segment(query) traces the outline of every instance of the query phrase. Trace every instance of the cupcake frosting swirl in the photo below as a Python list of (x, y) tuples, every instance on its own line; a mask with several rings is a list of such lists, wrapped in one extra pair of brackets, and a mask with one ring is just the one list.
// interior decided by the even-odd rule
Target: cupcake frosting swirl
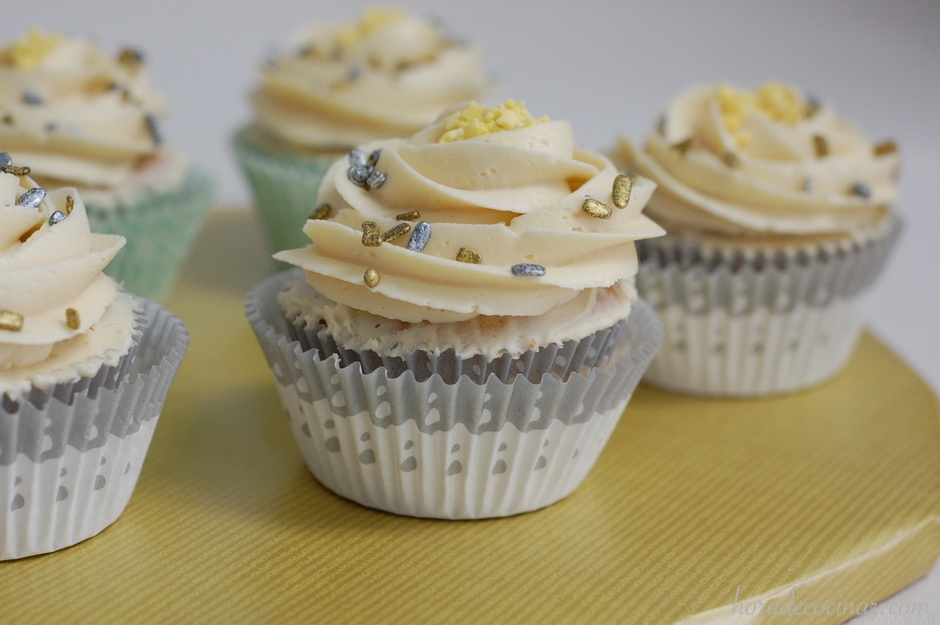
[[(330, 207), (328, 218), (308, 220), (304, 230), (314, 243), (303, 249), (277, 253), (276, 258), (304, 267), (309, 284), (332, 300), (386, 318), (410, 322), (456, 322), (482, 316), (539, 316), (625, 282), (631, 284), (637, 268), (634, 240), (660, 235), (663, 231), (640, 212), (656, 185), (640, 177), (633, 180), (632, 191), (624, 209), (613, 207), (612, 190), (619, 173), (607, 157), (575, 147), (569, 123), (532, 118), (519, 102), (510, 101), (492, 109), (473, 104), (444, 113), (435, 123), (406, 140), (379, 141), (363, 146), (362, 156), (369, 155), (379, 176), (371, 183), (356, 183), (359, 154), (334, 163), (324, 179), (319, 200)], [(583, 209), (587, 200), (608, 208), (608, 218), (593, 217)], [(382, 241), (370, 240), (373, 223)]]
[(94, 373), (102, 363), (112, 365), (129, 347), (132, 339), (133, 315), (128, 297), (119, 292), (113, 280), (100, 272), (124, 245), (124, 237), (90, 233), (83, 202), (73, 188), (44, 192), (29, 177), (0, 172), (0, 393), (13, 396), (34, 386), (42, 387)]
[(20, 162), (28, 163), (37, 182), (47, 187), (76, 186), (88, 201), (94, 191), (112, 191), (133, 184), (141, 169), (163, 155), (157, 123), (166, 113), (166, 103), (151, 87), (141, 54), (129, 48), (112, 57), (90, 41), (34, 32), (0, 49), (0, 146)]
[(654, 179), (659, 186), (649, 211), (667, 226), (690, 227), (719, 234), (756, 236), (845, 234), (862, 231), (884, 221), (897, 197), (896, 179), (900, 163), (894, 143), (874, 144), (849, 123), (837, 116), (831, 106), (808, 97), (795, 88), (768, 82), (752, 92), (725, 85), (697, 87), (682, 94), (668, 106), (657, 129), (649, 133), (642, 149), (622, 138), (618, 155), (627, 165)]
[(482, 70), (478, 48), (458, 44), (446, 36), (434, 22), (392, 9), (374, 9), (365, 13), (357, 23), (321, 25), (299, 33), (263, 71), (261, 84), (251, 97), (258, 124), (281, 140), (301, 147), (347, 150), (356, 145), (376, 139), (409, 136), (433, 121), (443, 109), (477, 96), (488, 84)]

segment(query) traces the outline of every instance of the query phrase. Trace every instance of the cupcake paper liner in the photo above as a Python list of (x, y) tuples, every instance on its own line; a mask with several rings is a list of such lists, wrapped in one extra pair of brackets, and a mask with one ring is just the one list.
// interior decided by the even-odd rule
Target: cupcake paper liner
[(257, 137), (258, 129), (247, 127), (236, 134), (233, 141), (235, 155), (249, 183), (254, 199), (254, 205), (271, 252), (304, 247), (311, 242), (302, 231), (304, 224), (316, 208), (320, 184), (327, 170), (341, 155), (332, 153), (321, 155), (304, 155), (273, 149)]
[(15, 401), (4, 395), (0, 404), (0, 560), (19, 558), (65, 548), (97, 534), (116, 521), (127, 505), (136, 484), (169, 386), (185, 353), (189, 337), (181, 321), (155, 303), (137, 297), (140, 338), (115, 367), (104, 367), (97, 375), (73, 384), (60, 384), (44, 393), (37, 390)]
[(101, 209), (91, 205), (86, 206), (91, 231), (123, 235), (127, 240), (126, 246), (108, 265), (104, 271), (123, 285), (127, 291), (159, 302), (166, 297), (175, 282), (189, 251), (212, 204), (213, 186), (210, 179), (199, 171), (190, 170), (179, 187), (170, 191), (150, 194), (131, 206)]
[(899, 234), (901, 224), (896, 220), (868, 239), (768, 252), (751, 250), (711, 249), (670, 236), (637, 242), (641, 263), (636, 283), (639, 294), (653, 306), (664, 326), (665, 342), (648, 369), (643, 380), (666, 389), (698, 395), (721, 396), (761, 396), (795, 391), (825, 382), (843, 368), (854, 349), (863, 325), (861, 302), (881, 270)]
[[(292, 272), (273, 276), (256, 287), (246, 301), (246, 313), (264, 351), (301, 453), (314, 476), (333, 492), (367, 506), (409, 516), (462, 519), (504, 516), (541, 508), (566, 497), (582, 482), (606, 443), (646, 367), (662, 340), (661, 329), (651, 309), (639, 300), (627, 320), (578, 342), (534, 350), (512, 360), (504, 382), (497, 366), (483, 379), (474, 359), (462, 360), (447, 352), (435, 357), (419, 350), (393, 362), (390, 369), (367, 353), (354, 356), (330, 345), (322, 328), (298, 330), (284, 317), (277, 303), (277, 295), (299, 274)], [(296, 339), (305, 334), (308, 347)]]

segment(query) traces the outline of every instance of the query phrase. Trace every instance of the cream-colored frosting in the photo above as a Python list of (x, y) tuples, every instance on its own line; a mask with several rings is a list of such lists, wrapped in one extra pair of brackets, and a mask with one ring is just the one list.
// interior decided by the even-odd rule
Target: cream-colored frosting
[[(122, 236), (91, 233), (82, 201), (75, 190), (67, 188), (48, 192), (37, 208), (18, 204), (26, 191), (36, 186), (32, 179), (0, 172), (0, 314), (12, 315), (21, 320), (20, 328), (0, 329), (0, 393), (15, 397), (33, 387), (43, 388), (94, 374), (101, 365), (114, 365), (132, 344), (134, 310), (129, 297), (120, 293), (114, 282), (100, 271), (126, 243)], [(72, 211), (58, 223), (49, 223), (56, 211), (67, 213), (68, 196), (74, 201)], [(77, 312), (77, 323), (68, 324), (68, 308)]]
[[(363, 146), (366, 154), (382, 150), (376, 166), (388, 179), (378, 188), (361, 187), (350, 181), (348, 159), (336, 162), (325, 175), (318, 199), (332, 206), (332, 217), (307, 221), (304, 230), (314, 245), (275, 254), (276, 258), (305, 268), (308, 283), (330, 300), (381, 317), (411, 324), (452, 324), (451, 336), (468, 334), (467, 320), (476, 320), (479, 334), (487, 334), (482, 328), (508, 325), (507, 333), (527, 333), (497, 344), (511, 352), (529, 349), (533, 340), (539, 344), (583, 337), (627, 315), (634, 297), (632, 281), (638, 267), (634, 240), (662, 235), (662, 229), (640, 213), (656, 185), (648, 180), (636, 177), (626, 208), (614, 208), (611, 191), (618, 171), (605, 156), (575, 147), (569, 122), (551, 120), (501, 131), (496, 124), (489, 131), (466, 140), (439, 142), (449, 128), (447, 115), (407, 140), (379, 141)], [(408, 250), (409, 234), (371, 248), (363, 244), (362, 223), (371, 220), (384, 233), (400, 222), (395, 215), (416, 210), (421, 215), (408, 223), (428, 222), (432, 233), (423, 251)], [(594, 218), (581, 208), (588, 197), (612, 207), (608, 219)], [(543, 276), (513, 274), (513, 265), (534, 264), (545, 268)], [(480, 264), (455, 260), (461, 247), (480, 255)], [(363, 274), (370, 269), (382, 276), (376, 286), (367, 286)], [(437, 334), (408, 339), (437, 346)], [(350, 335), (365, 332), (364, 328), (348, 327)], [(500, 318), (525, 317), (517, 323)]]
[(0, 148), (10, 153), (16, 162), (28, 164), (35, 180), (44, 187), (72, 186), (79, 190), (85, 201), (104, 208), (133, 201), (137, 194), (149, 190), (163, 191), (181, 180), (186, 164), (182, 157), (162, 147), (156, 125), (166, 115), (166, 102), (151, 87), (143, 61), (132, 53), (111, 56), (91, 41), (33, 32), (0, 50)]
[(460, 45), (449, 39), (433, 21), (416, 17), (394, 9), (372, 9), (355, 24), (324, 24), (298, 33), (279, 56), (263, 69), (261, 84), (252, 96), (257, 123), (280, 140), (299, 147), (320, 150), (347, 150), (359, 144), (378, 139), (410, 136), (433, 121), (442, 110), (478, 95), (488, 86), (477, 47)]
[(659, 185), (648, 211), (668, 229), (689, 228), (726, 235), (772, 238), (781, 235), (844, 235), (869, 230), (885, 220), (897, 198), (898, 153), (878, 149), (852, 125), (837, 116), (829, 104), (812, 101), (795, 88), (769, 82), (753, 92), (726, 86), (701, 86), (686, 91), (668, 106), (658, 128), (648, 134), (642, 149), (621, 138), (616, 162), (655, 180)]

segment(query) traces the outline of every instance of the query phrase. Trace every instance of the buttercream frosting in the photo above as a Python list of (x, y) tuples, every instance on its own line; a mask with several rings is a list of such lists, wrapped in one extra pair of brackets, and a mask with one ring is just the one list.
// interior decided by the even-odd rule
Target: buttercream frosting
[(654, 179), (659, 185), (648, 212), (668, 229), (687, 228), (724, 235), (762, 237), (855, 234), (883, 224), (896, 200), (899, 157), (892, 142), (875, 145), (847, 121), (837, 116), (830, 104), (813, 100), (795, 87), (769, 82), (752, 91), (724, 85), (695, 87), (683, 93), (668, 105), (657, 128), (649, 133), (642, 148), (621, 137), (616, 158), (619, 164)]
[(15, 397), (35, 387), (44, 389), (55, 384), (93, 375), (102, 366), (113, 366), (130, 347), (133, 337), (134, 315), (131, 299), (119, 291), (115, 283), (101, 271), (126, 242), (120, 235), (91, 234), (83, 202), (75, 190), (67, 188), (46, 192), (37, 205), (23, 198), (43, 196), (41, 192), (26, 193), (38, 186), (30, 177), (0, 172), (0, 394)]
[(85, 201), (102, 208), (133, 202), (137, 195), (148, 190), (162, 191), (180, 182), (187, 164), (186, 159), (162, 146), (158, 124), (168, 110), (165, 101), (151, 86), (143, 58), (138, 51), (127, 49), (116, 55), (109, 55), (91, 41), (34, 31), (0, 49), (0, 148), (10, 153), (17, 162), (30, 163), (32, 178), (45, 187), (73, 186), (80, 190)]
[(263, 68), (260, 85), (252, 95), (257, 124), (279, 140), (298, 147), (320, 150), (347, 150), (362, 143), (378, 139), (410, 136), (433, 121), (443, 109), (477, 96), (488, 86), (477, 47), (459, 44), (447, 36), (435, 22), (417, 17), (396, 9), (373, 9), (364, 13), (358, 22), (324, 24), (306, 29), (296, 35), (278, 55)]
[[(576, 147), (569, 122), (532, 118), (520, 103), (511, 101), (491, 109), (473, 103), (444, 112), (437, 121), (408, 139), (376, 141), (361, 148), (385, 181), (375, 186), (355, 181), (356, 154), (332, 164), (321, 185), (319, 201), (330, 207), (303, 227), (313, 245), (276, 254), (275, 258), (304, 268), (307, 282), (327, 300), (374, 317), (360, 316), (355, 322), (339, 322), (354, 315), (345, 309), (315, 310), (310, 315), (324, 315), (364, 342), (379, 341), (394, 327), (395, 340), (437, 347), (442, 339), (440, 324), (448, 324), (449, 346), (459, 341), (470, 351), (520, 352), (545, 343), (581, 338), (626, 317), (635, 298), (633, 280), (638, 266), (634, 240), (662, 235), (663, 230), (640, 212), (656, 186), (642, 177), (635, 178), (625, 208), (616, 208), (611, 194), (619, 172), (605, 156)], [(409, 232), (383, 242), (370, 241), (366, 221), (382, 233), (393, 233), (406, 222)], [(583, 209), (587, 199), (609, 208), (608, 218), (593, 217)], [(454, 140), (453, 130), (473, 127), (472, 137)], [(422, 246), (415, 244), (419, 231), (431, 233)], [(375, 332), (367, 326), (384, 323), (375, 319), (395, 320)], [(469, 345), (473, 335), (488, 345)], [(370, 285), (369, 271), (380, 278)]]

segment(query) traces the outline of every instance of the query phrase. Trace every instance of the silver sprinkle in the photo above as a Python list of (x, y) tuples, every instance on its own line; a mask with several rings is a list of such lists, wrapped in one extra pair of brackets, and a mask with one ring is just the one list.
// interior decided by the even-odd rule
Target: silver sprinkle
[(9, 153), (4, 151), (5, 152), (0, 152), (0, 167), (12, 166), (13, 162), (12, 158)]
[(378, 170), (373, 170), (368, 175), (366, 182), (371, 189), (377, 189), (381, 187), (386, 181), (387, 177), (382, 171)]
[(148, 131), (154, 143), (158, 145), (162, 142), (161, 136), (158, 129), (156, 117), (151, 113), (147, 113), (145, 120)]
[(361, 67), (357, 65), (353, 65), (349, 67), (347, 75), (348, 80), (355, 81), (359, 79), (361, 75)]
[(511, 266), (511, 272), (517, 276), (544, 276), (546, 273), (546, 267), (537, 264), (525, 263), (521, 263)]
[(853, 185), (850, 190), (851, 193), (859, 197), (867, 199), (871, 197), (872, 193), (870, 187), (864, 183), (860, 182)]
[(66, 219), (66, 215), (62, 212), (57, 210), (50, 215), (48, 222), (50, 226), (54, 225), (63, 221)]
[(406, 248), (412, 251), (421, 252), (426, 247), (431, 235), (431, 227), (429, 223), (425, 221), (416, 223)]
[(377, 149), (370, 154), (366, 163), (366, 166), (372, 168), (376, 166), (378, 162), (381, 155), (382, 149)]
[(51, 122), (46, 125), (46, 128), (47, 132), (55, 132), (59, 130), (59, 124), (58, 124), (54, 122)]
[(360, 165), (354, 165), (348, 169), (348, 176), (351, 182), (359, 186), (364, 186), (371, 173), (369, 169)]
[(46, 195), (46, 191), (40, 187), (36, 187), (27, 191), (20, 196), (15, 204), (28, 208), (37, 208), (42, 202)]
[(803, 180), (802, 185), (803, 183), (803, 190), (807, 193), (812, 193), (813, 189), (813, 181), (811, 177), (807, 176)]
[(33, 91), (28, 90), (23, 92), (22, 97), (23, 101), (27, 104), (36, 106), (44, 104), (44, 99), (40, 95)]
[(351, 166), (367, 167), (367, 160), (365, 154), (363, 150), (359, 148), (355, 148), (349, 152), (349, 162)]

